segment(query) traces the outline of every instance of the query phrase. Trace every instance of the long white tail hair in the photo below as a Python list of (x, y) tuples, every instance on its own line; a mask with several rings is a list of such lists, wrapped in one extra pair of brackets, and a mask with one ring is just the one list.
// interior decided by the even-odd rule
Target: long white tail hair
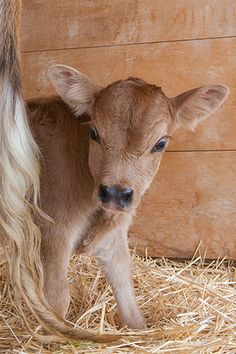
[(0, 0), (0, 240), (7, 254), (9, 269), (9, 279), (15, 294), (14, 298), (18, 309), (27, 324), (23, 309), (23, 303), (27, 304), (30, 311), (37, 319), (45, 330), (49, 332), (48, 336), (38, 336), (40, 340), (47, 341), (63, 338), (84, 339), (102, 342), (106, 342), (118, 339), (121, 335), (98, 335), (88, 331), (73, 327), (56, 315), (46, 302), (43, 293), (43, 271), (40, 256), (41, 233), (34, 221), (41, 213), (37, 203), (39, 194), (39, 152), (28, 125), (25, 107), (22, 97), (18, 24), (21, 2), (20, 0)]

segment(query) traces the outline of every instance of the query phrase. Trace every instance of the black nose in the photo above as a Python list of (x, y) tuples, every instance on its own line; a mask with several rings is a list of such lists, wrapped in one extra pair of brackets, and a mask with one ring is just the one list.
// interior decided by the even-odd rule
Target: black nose
[(129, 206), (131, 204), (133, 197), (133, 189), (129, 188), (120, 188), (122, 187), (116, 185), (114, 186), (110, 186), (100, 185), (99, 190), (98, 197), (100, 201), (104, 204), (112, 204), (121, 208), (125, 208)]

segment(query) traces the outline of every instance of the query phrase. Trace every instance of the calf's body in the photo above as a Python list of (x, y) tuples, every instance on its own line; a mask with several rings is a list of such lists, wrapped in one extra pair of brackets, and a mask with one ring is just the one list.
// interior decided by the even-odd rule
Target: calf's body
[(132, 78), (114, 83), (102, 89), (92, 84), (86, 75), (72, 68), (58, 64), (50, 69), (49, 76), (59, 94), (66, 103), (58, 97), (50, 99), (40, 99), (28, 103), (28, 114), (31, 128), (42, 154), (41, 175), (41, 207), (55, 221), (42, 224), (42, 242), (41, 253), (44, 270), (44, 292), (49, 303), (57, 313), (65, 317), (69, 304), (69, 291), (67, 279), (67, 268), (70, 257), (74, 252), (85, 253), (96, 257), (112, 288), (117, 301), (122, 324), (134, 328), (144, 328), (145, 322), (136, 301), (132, 280), (130, 255), (127, 240), (128, 229), (141, 197), (149, 186), (158, 168), (164, 151), (171, 134), (180, 125), (193, 126), (216, 110), (222, 103), (228, 94), (228, 88), (220, 85), (206, 86), (186, 92), (172, 99), (167, 98), (158, 86), (146, 84), (143, 80)]
[(145, 323), (144, 319), (139, 310), (135, 296), (132, 283), (130, 255), (127, 240), (127, 233), (131, 218), (130, 214), (118, 215), (107, 215), (103, 209), (94, 203), (92, 196), (94, 191), (94, 180), (90, 172), (88, 164), (89, 134), (89, 125), (81, 124), (81, 120), (75, 118), (69, 107), (59, 98), (41, 99), (29, 102), (28, 111), (31, 128), (42, 153), (41, 182), (41, 204), (44, 211), (53, 218), (54, 223), (49, 222), (42, 227), (42, 257), (44, 269), (45, 283), (44, 292), (49, 303), (61, 316), (65, 317), (69, 304), (69, 290), (67, 280), (67, 268), (70, 256), (74, 253), (85, 253), (96, 256), (99, 263), (112, 287), (117, 300), (122, 323), (134, 328), (142, 328)]

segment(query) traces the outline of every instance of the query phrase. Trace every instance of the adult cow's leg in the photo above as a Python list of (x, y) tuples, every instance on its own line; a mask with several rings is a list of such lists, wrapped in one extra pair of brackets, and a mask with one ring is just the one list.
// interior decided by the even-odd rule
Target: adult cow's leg
[(60, 232), (55, 228), (51, 227), (45, 231), (44, 229), (41, 248), (41, 254), (44, 272), (44, 293), (47, 300), (49, 304), (61, 317), (65, 317), (68, 309), (70, 300), (69, 287), (67, 279), (67, 272), (69, 260), (72, 252), (73, 244), (66, 235), (66, 232), (63, 233), (61, 229)]
[(131, 328), (140, 329), (145, 328), (145, 320), (138, 306), (134, 291), (131, 268), (131, 259), (127, 239), (127, 227), (118, 227), (113, 230), (111, 234), (106, 235), (96, 249), (94, 253), (112, 288), (117, 301), (120, 317), (123, 325), (126, 325)]

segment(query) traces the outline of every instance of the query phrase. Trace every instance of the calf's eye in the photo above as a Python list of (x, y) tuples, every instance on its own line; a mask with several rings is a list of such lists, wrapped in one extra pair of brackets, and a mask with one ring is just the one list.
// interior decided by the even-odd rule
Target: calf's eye
[(91, 139), (99, 143), (100, 143), (100, 140), (99, 135), (96, 129), (97, 128), (91, 128), (90, 131), (90, 135)]
[(151, 151), (152, 153), (155, 152), (162, 152), (165, 148), (167, 144), (167, 138), (165, 137), (163, 138), (161, 138), (154, 146)]

